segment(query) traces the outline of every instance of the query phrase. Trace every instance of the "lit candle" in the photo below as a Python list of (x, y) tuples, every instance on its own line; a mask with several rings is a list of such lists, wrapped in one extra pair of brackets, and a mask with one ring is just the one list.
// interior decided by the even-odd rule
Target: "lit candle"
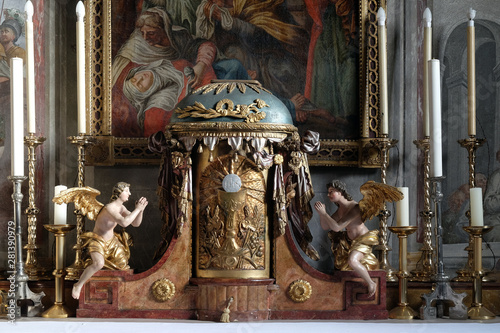
[(476, 136), (476, 107), (475, 64), (475, 34), (474, 19), (477, 12), (470, 7), (469, 14), (469, 20), (467, 28), (467, 61), (468, 98), (468, 132), (469, 136)]
[[(62, 225), (63, 224), (67, 224), (67, 204), (56, 204), (55, 202), (54, 207), (54, 224), (58, 224)], [(55, 186), (55, 193), (54, 191), (55, 196), (59, 194), (59, 193), (67, 189), (67, 187), (63, 185), (59, 185)]]
[(442, 144), (441, 121), (441, 101), (440, 78), (440, 62), (436, 59), (429, 60), (429, 96), (430, 100), (429, 104), (430, 116), (430, 165), (431, 163), (430, 174), (431, 177), (442, 177)]
[(28, 0), (25, 5), (25, 11), (26, 15), (25, 28), (26, 50), (26, 66), (27, 88), (27, 96), (28, 118), (28, 133), (36, 133), (35, 104), (35, 84), (34, 61), (34, 54), (33, 31), (33, 14), (34, 10), (32, 2)]
[(470, 214), (471, 218), (470, 223), (471, 226), (484, 226), (483, 215), (483, 211), (482, 192), (482, 188), (470, 188)]
[(396, 202), (396, 217), (397, 225), (398, 227), (402, 227), (409, 226), (409, 208), (408, 187), (398, 187), (398, 190), (403, 193), (404, 196), (402, 200)]
[(423, 15), (424, 25), (424, 33), (423, 56), (423, 118), (423, 131), (424, 137), (429, 137), (430, 133), (429, 116), (429, 92), (428, 69), (428, 62), (432, 57), (432, 15), (430, 9), (426, 8)]
[(12, 176), (24, 176), (24, 100), (23, 83), (24, 79), (23, 74), (23, 59), (15, 57), (10, 60), (11, 76), (11, 126), (11, 170)]
[(77, 90), (78, 112), (78, 134), (86, 134), (86, 120), (85, 85), (85, 36), (84, 23), (85, 9), (83, 4), (80, 0), (76, 6), (77, 24), (76, 22), (77, 42)]
[(379, 63), (379, 76), (380, 98), (380, 120), (381, 118), (380, 130), (382, 135), (388, 135), (388, 103), (387, 80), (387, 53), (386, 46), (387, 42), (385, 20), (386, 22), (386, 14), (383, 8), (381, 6), (377, 12), (378, 28), (378, 41)]

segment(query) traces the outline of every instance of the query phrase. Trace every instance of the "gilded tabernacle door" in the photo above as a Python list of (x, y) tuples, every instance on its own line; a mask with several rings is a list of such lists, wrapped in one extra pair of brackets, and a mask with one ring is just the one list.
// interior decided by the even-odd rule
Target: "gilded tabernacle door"
[[(266, 195), (266, 183), (264, 173), (249, 159), (240, 155), (228, 155), (217, 156), (211, 162), (207, 160), (200, 161), (200, 167), (204, 168), (199, 181), (199, 193), (196, 197), (196, 203), (198, 215), (194, 222), (196, 226), (196, 238), (195, 273), (196, 277), (225, 278), (269, 278), (269, 255), (270, 251), (268, 218), (265, 201)], [(204, 153), (201, 159), (209, 155)]]

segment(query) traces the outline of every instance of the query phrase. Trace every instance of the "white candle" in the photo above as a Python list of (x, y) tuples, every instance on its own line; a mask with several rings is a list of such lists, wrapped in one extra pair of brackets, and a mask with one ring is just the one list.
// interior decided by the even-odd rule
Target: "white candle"
[(470, 226), (484, 226), (483, 215), (483, 209), (482, 192), (482, 188), (470, 188), (470, 213), (471, 217)]
[(436, 59), (429, 60), (429, 96), (430, 100), (429, 104), (430, 116), (430, 162), (431, 166), (430, 173), (431, 177), (442, 177), (442, 143), (441, 120), (441, 105), (440, 74), (440, 62)]
[(85, 36), (84, 23), (85, 9), (83, 4), (80, 0), (76, 6), (77, 24), (76, 22), (77, 42), (77, 90), (78, 112), (78, 130), (79, 134), (86, 134), (86, 114), (85, 91)]
[(408, 187), (398, 187), (398, 190), (402, 192), (404, 196), (402, 200), (396, 202), (396, 218), (397, 226), (400, 227), (409, 226), (409, 206)]
[(34, 60), (34, 53), (33, 30), (33, 14), (34, 10), (32, 2), (28, 0), (25, 5), (26, 20), (25, 23), (26, 52), (26, 66), (27, 88), (27, 96), (28, 118), (28, 133), (36, 133), (36, 125), (35, 96), (35, 83)]
[(430, 9), (426, 8), (423, 15), (424, 25), (424, 33), (423, 56), (423, 119), (423, 131), (424, 137), (430, 137), (429, 101), (429, 92), (428, 69), (428, 62), (432, 57), (432, 15)]
[(378, 28), (378, 41), (379, 63), (379, 75), (380, 103), (380, 131), (382, 135), (388, 135), (388, 103), (387, 80), (387, 53), (386, 46), (387, 42), (385, 20), (386, 22), (386, 14), (383, 8), (381, 6), (377, 12)]
[(15, 57), (11, 59), (10, 63), (11, 73), (11, 134), (11, 170), (12, 176), (24, 176), (24, 100), (23, 83), (24, 79), (23, 74), (23, 59)]
[[(63, 224), (67, 224), (67, 204), (56, 204), (55, 202), (54, 207), (54, 224), (58, 224), (62, 225)], [(59, 194), (62, 191), (67, 189), (67, 187), (63, 185), (56, 185), (55, 188), (54, 194), (55, 196)]]
[(467, 29), (467, 65), (468, 95), (468, 132), (469, 136), (476, 136), (476, 89), (475, 66), (475, 33), (474, 20), (476, 13), (471, 7), (468, 14), (469, 18)]

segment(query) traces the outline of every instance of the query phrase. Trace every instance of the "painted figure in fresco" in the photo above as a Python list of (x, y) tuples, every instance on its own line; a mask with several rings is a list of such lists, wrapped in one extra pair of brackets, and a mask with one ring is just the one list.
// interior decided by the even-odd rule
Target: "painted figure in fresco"
[[(494, 228), (489, 232), (484, 235), (484, 240), (491, 242), (500, 242), (500, 168), (494, 171), (490, 176), (487, 183), (486, 190), (484, 194), (484, 199), (483, 203), (484, 207), (484, 219), (485, 225), (493, 226)], [(496, 154), (496, 159), (500, 164), (500, 150), (498, 150)]]
[[(468, 183), (465, 183), (458, 187), (448, 198), (448, 208), (442, 215), (442, 226), (444, 230), (443, 239), (444, 243), (452, 244), (459, 243), (465, 243), (469, 241), (470, 235), (462, 228), (469, 225), (469, 219), (466, 215), (470, 208), (470, 187)], [(483, 196), (485, 192), (487, 181), (487, 177), (481, 173), (477, 173), (475, 177), (475, 186), (482, 188)]]
[(307, 74), (305, 84), (304, 96), (320, 109), (325, 109), (331, 117), (335, 117), (338, 121), (333, 124), (324, 122), (319, 118), (313, 118), (304, 125), (313, 128), (319, 132), (322, 138), (354, 138), (358, 137), (359, 111), (359, 69), (359, 41), (358, 2), (353, 0), (304, 0), (312, 25), (310, 29), (310, 40), (308, 50)]
[(149, 202), (142, 196), (135, 204), (135, 208), (131, 213), (124, 205), (131, 195), (129, 183), (119, 182), (114, 186), (110, 202), (106, 206), (97, 201), (96, 197), (101, 192), (89, 187), (77, 187), (66, 190), (54, 197), (53, 201), (58, 204), (74, 202), (76, 209), (80, 211), (90, 219), (96, 221), (92, 232), (83, 233), (81, 237), (85, 241), (84, 245), (91, 258), (85, 262), (86, 267), (80, 277), (79, 281), (74, 284), (72, 291), (72, 297), (78, 299), (83, 286), (95, 273), (103, 268), (118, 270), (124, 270), (129, 268), (128, 263), (130, 256), (129, 246), (131, 242), (128, 234), (124, 231), (120, 234), (113, 231), (118, 224), (124, 228), (130, 225), (137, 227), (141, 225), (144, 211)]
[(25, 59), (25, 50), (19, 46), (15, 45), (18, 39), (22, 33), (22, 27), (20, 23), (16, 20), (12, 18), (7, 18), (0, 26), (0, 82), (7, 81), (10, 77), (10, 59), (16, 57), (20, 58)]
[(226, 57), (238, 59), (248, 71), (250, 78), (258, 80), (287, 106), (293, 119), (299, 123), (306, 122), (309, 117), (316, 117), (329, 125), (344, 121), (331, 115), (326, 109), (315, 107), (303, 94), (306, 75), (307, 49), (309, 43), (307, 31), (295, 23), (283, 0), (203, 0), (197, 8), (196, 35), (213, 41)]
[[(402, 193), (394, 187), (387, 185), (370, 181), (362, 185), (360, 189), (364, 197), (358, 204), (347, 191), (344, 183), (337, 179), (326, 185), (330, 201), (337, 205), (337, 210), (330, 216), (326, 211), (325, 205), (321, 202), (316, 202), (314, 207), (319, 214), (321, 226), (324, 230), (331, 230), (334, 234), (328, 233), (332, 241), (332, 248), (335, 258), (335, 268), (342, 270), (352, 269), (364, 280), (368, 287), (368, 295), (373, 296), (376, 291), (376, 284), (369, 275), (368, 270), (378, 269), (379, 262), (372, 252), (372, 246), (378, 245), (378, 230), (369, 230), (364, 223), (380, 212), (386, 201), (397, 201), (403, 198)], [(336, 233), (341, 233), (337, 237)]]
[(160, 60), (169, 61), (176, 70), (183, 74), (183, 90), (177, 97), (178, 102), (189, 93), (190, 89), (195, 89), (210, 82), (214, 79), (246, 79), (248, 74), (239, 61), (221, 57), (215, 45), (210, 41), (194, 38), (186, 29), (173, 25), (170, 16), (162, 8), (156, 7), (144, 11), (136, 21), (136, 28), (114, 58), (112, 67), (113, 97), (113, 136), (146, 136), (163, 130), (170, 120), (172, 109), (164, 109), (155, 105), (143, 111), (144, 115), (139, 115), (137, 110), (131, 111), (132, 107), (123, 93), (123, 85), (131, 70), (141, 65), (147, 65)]
[(184, 87), (184, 74), (176, 69), (169, 60), (160, 60), (147, 65), (143, 65), (133, 68), (128, 74), (123, 85), (123, 92), (137, 111), (137, 119), (140, 125), (144, 128), (146, 110), (157, 108), (164, 110), (173, 110), (177, 103)]

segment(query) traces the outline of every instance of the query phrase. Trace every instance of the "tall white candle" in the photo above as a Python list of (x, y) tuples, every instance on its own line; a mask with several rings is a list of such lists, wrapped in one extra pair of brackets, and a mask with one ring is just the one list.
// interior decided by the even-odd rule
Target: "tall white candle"
[[(54, 207), (54, 224), (67, 224), (67, 204), (56, 204), (55, 202)], [(55, 185), (55, 190), (54, 195), (58, 194), (62, 191), (67, 189), (67, 187), (63, 185), (57, 185), (56, 187)]]
[(408, 194), (409, 192), (408, 187), (398, 187), (398, 190), (402, 192), (404, 196), (402, 200), (396, 202), (396, 219), (397, 225), (398, 227), (409, 226), (409, 199)]
[(86, 117), (85, 84), (85, 34), (84, 25), (85, 9), (83, 4), (80, 0), (76, 7), (77, 23), (76, 21), (77, 43), (77, 90), (78, 112), (78, 130), (79, 134), (86, 134)]
[(470, 188), (470, 213), (471, 217), (470, 226), (484, 226), (483, 215), (483, 209), (482, 192), (482, 188)]
[(431, 177), (442, 177), (442, 143), (441, 120), (441, 109), (440, 62), (436, 59), (429, 60), (429, 96), (430, 100), (429, 104), (430, 114), (430, 165), (431, 163), (430, 174)]
[(24, 79), (23, 74), (23, 59), (15, 57), (11, 59), (10, 63), (11, 73), (11, 123), (11, 172), (12, 176), (24, 176), (24, 100), (23, 83)]
[(380, 131), (382, 135), (388, 135), (388, 103), (387, 80), (387, 52), (386, 48), (387, 42), (387, 35), (385, 21), (386, 23), (386, 14), (383, 8), (381, 6), (377, 12), (378, 28), (378, 42), (379, 64), (379, 75), (380, 103)]
[(32, 2), (28, 0), (25, 5), (25, 12), (26, 16), (25, 27), (26, 49), (26, 66), (27, 88), (27, 96), (28, 118), (28, 133), (36, 133), (36, 126), (35, 95), (35, 82), (34, 59), (34, 52), (33, 29), (33, 14), (34, 10)]
[(476, 13), (471, 7), (468, 14), (469, 18), (467, 29), (467, 65), (468, 95), (468, 132), (469, 136), (476, 136), (476, 89), (475, 66), (475, 33), (474, 20)]
[(424, 137), (429, 137), (430, 135), (429, 103), (429, 91), (428, 68), (428, 62), (432, 57), (432, 15), (430, 9), (426, 8), (423, 15), (424, 25), (424, 32), (423, 55), (423, 131)]

